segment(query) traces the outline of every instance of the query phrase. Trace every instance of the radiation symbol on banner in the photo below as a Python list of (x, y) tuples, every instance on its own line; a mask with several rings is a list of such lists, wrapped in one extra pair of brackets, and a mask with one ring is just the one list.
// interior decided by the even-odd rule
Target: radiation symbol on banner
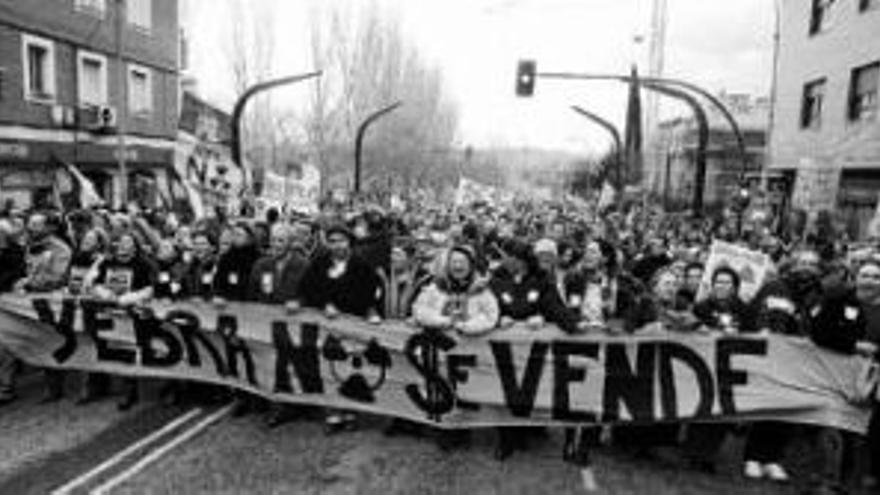
[(340, 384), (338, 390), (342, 396), (363, 403), (375, 403), (375, 396), (374, 392), (380, 388), (386, 379), (387, 369), (391, 367), (391, 357), (389, 352), (374, 339), (370, 340), (366, 346), (357, 350), (347, 350), (340, 339), (331, 335), (326, 340), (323, 347), (323, 356), (330, 364), (332, 374), (335, 381)]

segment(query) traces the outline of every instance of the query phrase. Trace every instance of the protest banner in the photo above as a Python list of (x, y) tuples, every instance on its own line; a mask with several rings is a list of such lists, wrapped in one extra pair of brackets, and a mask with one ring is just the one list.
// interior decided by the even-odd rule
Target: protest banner
[(571, 337), (551, 326), (539, 331), (516, 327), (482, 338), (460, 337), (394, 320), (376, 324), (349, 317), (330, 318), (310, 310), (290, 314), (282, 307), (233, 302), (220, 308), (207, 302), (155, 303), (149, 307), (122, 309), (104, 301), (47, 296), (5, 296), (0, 299), (0, 345), (32, 365), (130, 375), (195, 380), (232, 386), (279, 401), (352, 409), (399, 417), (449, 428), (509, 425), (563, 425), (631, 422), (739, 420), (764, 419), (824, 425), (865, 433), (871, 411), (863, 401), (869, 359), (837, 354), (818, 348), (808, 340), (781, 336), (710, 336), (666, 332), (659, 334), (619, 336), (600, 334)]
[(771, 259), (766, 254), (748, 249), (744, 247), (718, 240), (714, 240), (711, 246), (696, 299), (701, 300), (709, 294), (711, 287), (711, 277), (715, 270), (723, 265), (733, 268), (738, 274), (740, 279), (740, 286), (739, 295), (744, 301), (748, 302), (755, 296), (767, 277), (774, 265)]

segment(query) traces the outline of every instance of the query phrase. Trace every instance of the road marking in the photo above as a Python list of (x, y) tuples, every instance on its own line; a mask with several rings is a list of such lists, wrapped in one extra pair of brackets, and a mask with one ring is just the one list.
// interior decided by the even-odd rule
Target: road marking
[(221, 409), (183, 432), (172, 440), (153, 451), (126, 470), (90, 491), (90, 495), (107, 495), (114, 488), (123, 483), (137, 474), (145, 468), (180, 445), (187, 441), (212, 424), (230, 413), (235, 404), (230, 404)]
[(153, 442), (159, 438), (195, 417), (204, 411), (200, 408), (196, 408), (183, 414), (160, 429), (145, 437), (112, 456), (96, 467), (52, 491), (50, 495), (68, 495), (92, 478), (116, 464), (134, 452)]

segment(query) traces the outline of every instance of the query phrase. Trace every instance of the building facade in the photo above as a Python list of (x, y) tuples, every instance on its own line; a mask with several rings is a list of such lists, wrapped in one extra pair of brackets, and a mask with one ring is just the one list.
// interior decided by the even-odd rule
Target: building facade
[(809, 211), (826, 209), (839, 212), (853, 235), (862, 234), (877, 206), (877, 196), (880, 191), (880, 117), (878, 113), (878, 80), (880, 76), (880, 0), (781, 0), (779, 14), (778, 64), (775, 71), (776, 93), (768, 170), (788, 177), (793, 207)]
[[(735, 134), (720, 112), (713, 107), (706, 106), (709, 131), (705, 156), (706, 168), (703, 197), (704, 204), (709, 207), (723, 207), (737, 194), (746, 179), (754, 181), (762, 169), (764, 162), (769, 104), (766, 98), (754, 98), (750, 95), (737, 93), (722, 93), (717, 97), (733, 115), (742, 134), (745, 145), (746, 157), (742, 157)], [(699, 130), (695, 117), (676, 117), (660, 122), (654, 135), (649, 153), (657, 157), (658, 164), (650, 178), (651, 189), (666, 200), (667, 205), (682, 208), (691, 206), (695, 189)]]
[(173, 168), (179, 104), (179, 20), (177, 0), (0, 0), (0, 198), (24, 208), (47, 201), (59, 188), (55, 173), (59, 163), (72, 164), (91, 180), (109, 205), (118, 205), (122, 198), (122, 168), (126, 167), (129, 199), (150, 204), (167, 188)]

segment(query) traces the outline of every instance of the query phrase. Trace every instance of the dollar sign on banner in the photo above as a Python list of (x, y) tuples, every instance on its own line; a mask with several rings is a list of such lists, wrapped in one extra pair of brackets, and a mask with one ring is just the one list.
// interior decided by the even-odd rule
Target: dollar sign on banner
[(418, 384), (410, 384), (405, 387), (405, 391), (410, 399), (421, 409), (428, 414), (429, 419), (439, 422), (442, 416), (452, 410), (455, 402), (455, 394), (453, 389), (441, 376), (438, 369), (438, 351), (447, 351), (455, 346), (455, 341), (440, 330), (428, 328), (422, 332), (411, 337), (407, 342), (405, 352), (412, 365), (417, 368), (425, 380), (425, 391), (423, 395)]

